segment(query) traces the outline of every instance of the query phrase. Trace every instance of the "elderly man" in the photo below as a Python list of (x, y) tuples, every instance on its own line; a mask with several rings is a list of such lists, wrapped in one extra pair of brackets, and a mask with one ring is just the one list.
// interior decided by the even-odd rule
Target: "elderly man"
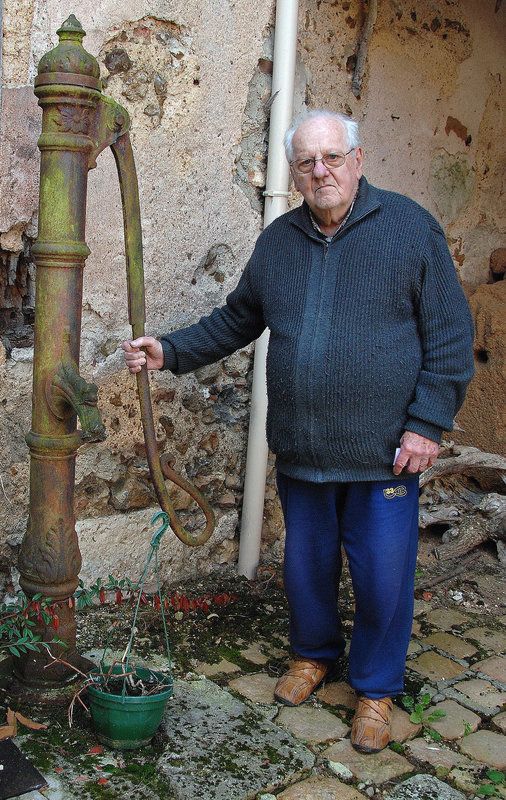
[(267, 371), (268, 405), (267, 434), (271, 450), (276, 454), (278, 487), (286, 525), (284, 580), (290, 611), (290, 639), (297, 660), (276, 685), (275, 695), (279, 702), (294, 706), (306, 700), (346, 649), (337, 605), (343, 546), (347, 555), (356, 604), (349, 658), (349, 682), (359, 696), (351, 733), (353, 746), (361, 752), (376, 753), (388, 744), (393, 697), (401, 693), (412, 620), (418, 524), (418, 474), (436, 461), (442, 431), (451, 429), (473, 371), (471, 318), (440, 226), (428, 212), (404, 196), (372, 187), (362, 175), (363, 156), (356, 123), (344, 115), (315, 111), (286, 133), (285, 144), (294, 184), (304, 198), (303, 205), (276, 219), (261, 235), (236, 289), (227, 297), (226, 305), (189, 327), (156, 339), (145, 337), (123, 343), (127, 366), (134, 373), (146, 362), (149, 369), (169, 369), (179, 375), (223, 357), (257, 338), (267, 326), (270, 330)]

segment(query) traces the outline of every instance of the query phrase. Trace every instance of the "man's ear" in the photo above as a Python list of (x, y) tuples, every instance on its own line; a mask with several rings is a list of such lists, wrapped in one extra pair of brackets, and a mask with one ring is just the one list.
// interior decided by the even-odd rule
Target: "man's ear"
[(292, 166), (290, 164), (290, 174), (295, 190), (300, 193), (300, 189), (298, 183), (297, 176)]
[(361, 147), (357, 147), (355, 150), (355, 161), (357, 169), (357, 174), (359, 178), (362, 176), (363, 160), (363, 151)]

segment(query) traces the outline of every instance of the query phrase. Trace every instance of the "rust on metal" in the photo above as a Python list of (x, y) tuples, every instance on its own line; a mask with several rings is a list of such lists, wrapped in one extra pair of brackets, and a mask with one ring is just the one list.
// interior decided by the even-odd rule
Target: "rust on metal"
[[(78, 667), (83, 662), (76, 650), (76, 630), (72, 597), (77, 585), (82, 560), (75, 528), (74, 499), (76, 452), (83, 442), (101, 441), (106, 435), (97, 406), (97, 387), (80, 377), (79, 366), (83, 270), (89, 251), (85, 241), (86, 196), (88, 170), (96, 166), (96, 158), (107, 146), (113, 149), (120, 179), (123, 207), (130, 321), (136, 338), (144, 333), (144, 288), (141, 226), (136, 172), (128, 132), (130, 122), (127, 111), (114, 101), (102, 95), (99, 66), (95, 58), (82, 48), (83, 28), (72, 14), (58, 30), (59, 45), (41, 58), (34, 90), (42, 110), (42, 131), (38, 142), (41, 158), (38, 238), (31, 251), (37, 268), (35, 314), (32, 427), (26, 438), (30, 451), (30, 506), (27, 530), (22, 543), (19, 560), (21, 587), (29, 597), (39, 594), (58, 603), (59, 636), (66, 646), (52, 646), (52, 655), (63, 654), (65, 661)], [(188, 545), (205, 543), (214, 529), (214, 512), (195, 487), (180, 479), (157, 453), (147, 372), (145, 368), (138, 379), (141, 411), (150, 471), (161, 508), (169, 514), (172, 531)], [(194, 537), (186, 532), (174, 512), (165, 483), (164, 475), (183, 487), (201, 506), (207, 519), (204, 532)], [(61, 685), (74, 673), (57, 663), (45, 670), (47, 660), (44, 651), (19, 658), (16, 669), (21, 680), (34, 685)], [(46, 643), (54, 638), (54, 630), (41, 621), (36, 631)]]
[[(214, 514), (210, 505), (197, 488), (176, 474), (165, 458), (160, 459), (157, 448), (147, 368), (145, 364), (137, 376), (137, 381), (147, 458), (154, 489), (161, 508), (168, 514), (171, 528), (177, 537), (184, 543), (190, 546), (200, 546), (210, 538), (215, 526)], [(131, 143), (127, 134), (118, 138), (111, 146), (115, 158), (120, 182), (123, 212), (126, 251), (129, 319), (132, 328), (134, 339), (144, 335), (145, 317), (144, 292), (144, 277), (142, 259), (142, 238), (138, 186)], [(203, 511), (206, 523), (202, 532), (194, 536), (184, 529), (175, 511), (165, 484), (165, 477), (181, 487), (193, 498)]]

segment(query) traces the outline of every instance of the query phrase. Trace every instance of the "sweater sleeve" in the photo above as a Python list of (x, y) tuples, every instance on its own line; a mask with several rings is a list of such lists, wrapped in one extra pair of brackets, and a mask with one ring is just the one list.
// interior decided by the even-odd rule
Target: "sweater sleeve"
[(161, 341), (164, 353), (164, 365), (162, 369), (169, 369), (176, 374), (183, 374), (219, 360), (258, 338), (266, 326), (261, 306), (252, 288), (252, 269), (254, 254), (245, 269), (235, 290), (227, 296), (225, 305), (214, 309), (210, 315), (201, 318), (197, 323), (161, 337)]
[(429, 234), (423, 260), (423, 270), (417, 305), (419, 331), (423, 349), (423, 361), (414, 396), (408, 408), (408, 416), (405, 428), (437, 442), (441, 439), (442, 432), (452, 430), (454, 418), (464, 400), (466, 388), (474, 373), (473, 342), (474, 330), (471, 314), (456, 273), (443, 232), (436, 220), (427, 213), (429, 224)]

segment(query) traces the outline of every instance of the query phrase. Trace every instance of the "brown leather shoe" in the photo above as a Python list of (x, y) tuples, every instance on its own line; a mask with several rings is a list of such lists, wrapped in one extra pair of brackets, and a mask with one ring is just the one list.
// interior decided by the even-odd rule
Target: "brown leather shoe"
[(288, 706), (297, 706), (307, 699), (312, 692), (316, 689), (328, 672), (328, 666), (311, 659), (305, 659), (301, 657), (299, 660), (295, 661), (291, 667), (278, 681), (275, 686), (274, 695), (275, 699)]
[(379, 699), (374, 699), (366, 697), (360, 697), (357, 706), (352, 724), (351, 739), (352, 746), (358, 751), (367, 754), (379, 752), (388, 745), (390, 738), (390, 732), (393, 704), (390, 696)]

